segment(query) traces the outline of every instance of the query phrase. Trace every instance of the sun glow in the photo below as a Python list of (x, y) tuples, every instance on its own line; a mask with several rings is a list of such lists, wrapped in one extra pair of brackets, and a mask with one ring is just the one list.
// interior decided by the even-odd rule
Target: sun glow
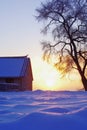
[(57, 86), (60, 86), (60, 73), (58, 73), (58, 71), (53, 67), (47, 63), (45, 62), (38, 62), (42, 64), (40, 65), (39, 63), (39, 68), (36, 66), (38, 68), (36, 71), (34, 66), (34, 72), (35, 70), (34, 74), (35, 76), (33, 77), (36, 77), (36, 81), (38, 81), (37, 85), (38, 89), (41, 88), (39, 89), (46, 90), (55, 90), (59, 87)]
[[(36, 89), (45, 90), (54, 90), (52, 91), (61, 90), (75, 90), (79, 88), (79, 84), (81, 84), (79, 78), (76, 78), (79, 76), (77, 74), (77, 77), (75, 76), (76, 74), (70, 75), (70, 77), (65, 76), (67, 77), (65, 78), (61, 78), (61, 75), (55, 68), (43, 61), (38, 61), (37, 58), (35, 63), (34, 61), (33, 68), (33, 75), (34, 79), (33, 84), (33, 90), (38, 90)], [(72, 78), (75, 77), (74, 79)]]
[(50, 78), (46, 80), (46, 86), (50, 89), (52, 89), (55, 85), (56, 82), (55, 79), (52, 79)]
[(60, 76), (58, 72), (56, 72), (56, 70), (50, 66), (48, 72), (47, 71), (44, 77), (44, 83), (47, 89), (52, 90), (54, 90), (57, 84), (57, 81), (61, 78), (58, 76)]

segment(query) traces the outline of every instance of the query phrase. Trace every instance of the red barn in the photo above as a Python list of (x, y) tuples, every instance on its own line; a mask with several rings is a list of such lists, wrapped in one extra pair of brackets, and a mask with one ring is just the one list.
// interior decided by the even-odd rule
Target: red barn
[(21, 57), (0, 57), (0, 91), (7, 91), (18, 90), (16, 91), (20, 90), (22, 91), (27, 90), (31, 90), (32, 92), (32, 84), (33, 78), (31, 64), (30, 58), (26, 57), (28, 56), (23, 56)]

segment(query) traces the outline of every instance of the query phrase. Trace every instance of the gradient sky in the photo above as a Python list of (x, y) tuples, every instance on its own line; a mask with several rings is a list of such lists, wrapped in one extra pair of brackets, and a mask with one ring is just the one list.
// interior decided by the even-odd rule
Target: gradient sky
[(40, 49), (39, 45), (40, 47), (39, 43), (41, 39), (40, 38), (40, 27), (34, 16), (35, 15), (36, 15), (35, 9), (37, 8), (40, 3), (40, 0), (0, 0), (0, 45), (1, 43), (0, 50), (0, 55), (24, 55), (29, 54), (31, 56), (36, 55), (39, 50), (37, 51), (36, 52), (36, 48)]
[[(41, 86), (47, 85), (43, 82), (45, 82), (45, 78), (44, 77), (49, 80), (50, 76), (48, 74), (52, 75), (50, 74), (52, 74), (51, 70), (53, 69), (50, 67), (45, 63), (44, 64), (41, 58), (42, 56), (42, 52), (40, 43), (44, 38), (42, 34), (40, 34), (41, 27), (42, 28), (43, 28), (42, 24), (37, 22), (35, 18), (36, 13), (35, 9), (40, 6), (41, 1), (45, 1), (43, 0), (0, 0), (0, 56), (20, 56), (29, 55), (29, 56), (31, 59), (33, 71), (34, 77), (34, 89), (43, 89), (45, 88)], [(51, 76), (51, 79), (55, 77), (56, 80), (58, 81), (56, 86), (58, 86), (58, 82), (60, 86), (65, 85), (66, 81), (66, 80), (64, 81), (63, 79), (63, 84), (61, 83), (61, 79), (59, 82), (54, 75), (54, 71), (53, 74), (54, 77)], [(79, 81), (76, 82), (77, 86), (78, 86), (79, 82), (78, 84)], [(67, 81), (70, 85), (71, 81)], [(47, 68), (48, 70), (48, 71), (46, 70)], [(47, 71), (46, 72), (46, 73), (43, 72)], [(57, 75), (56, 72), (55, 75)], [(47, 75), (49, 76), (47, 77), (46, 77)], [(46, 36), (45, 37), (46, 39)], [(67, 87), (67, 84), (66, 85)]]

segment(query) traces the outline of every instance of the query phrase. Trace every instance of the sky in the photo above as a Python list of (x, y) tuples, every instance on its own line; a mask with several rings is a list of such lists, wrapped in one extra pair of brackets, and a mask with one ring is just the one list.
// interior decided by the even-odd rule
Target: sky
[(40, 3), (46, 0), (0, 0), (0, 56), (23, 56), (28, 55), (31, 59), (33, 75), (34, 79), (33, 84), (33, 89), (41, 89), (45, 90), (47, 89), (54, 90), (65, 89), (69, 89), (70, 83), (73, 88), (73, 89), (77, 89), (81, 84), (78, 78), (78, 76), (75, 77), (70, 80), (67, 79), (69, 78), (62, 79), (60, 78), (60, 74), (51, 66), (46, 63), (42, 60), (42, 48), (40, 42), (44, 39), (46, 39), (46, 36), (43, 37), (42, 33), (41, 35), (41, 29), (43, 28), (43, 24), (38, 22), (35, 17), (37, 15), (35, 9), (39, 7), (40, 7)]

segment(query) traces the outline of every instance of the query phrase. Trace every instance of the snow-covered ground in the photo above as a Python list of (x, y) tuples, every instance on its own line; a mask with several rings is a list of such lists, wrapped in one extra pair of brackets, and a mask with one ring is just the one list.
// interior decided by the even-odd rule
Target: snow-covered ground
[(32, 92), (0, 92), (0, 130), (87, 130), (87, 92), (81, 92), (83, 91), (76, 92), (62, 91), (58, 92), (42, 91), (34, 91)]

